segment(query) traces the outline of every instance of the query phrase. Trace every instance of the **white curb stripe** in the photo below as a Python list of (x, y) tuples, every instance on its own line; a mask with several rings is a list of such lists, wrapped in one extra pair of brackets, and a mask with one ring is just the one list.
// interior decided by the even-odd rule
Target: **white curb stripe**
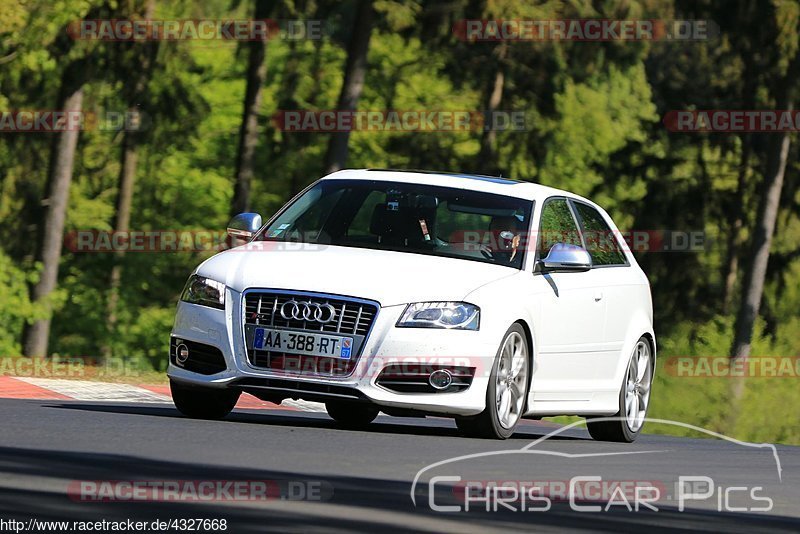
[[(102, 401), (125, 402), (154, 403), (173, 403), (170, 397), (136, 386), (128, 384), (59, 379), (22, 377), (14, 377), (18, 380), (43, 388), (79, 401)], [(304, 412), (327, 413), (323, 403), (298, 400), (287, 400), (282, 401), (281, 406), (292, 407)]]
[(126, 402), (155, 403), (164, 403), (171, 402), (171, 399), (167, 396), (156, 393), (143, 388), (128, 384), (109, 383), (73, 380), (21, 377), (17, 379), (33, 385), (47, 389), (76, 400), (85, 401), (103, 401)]

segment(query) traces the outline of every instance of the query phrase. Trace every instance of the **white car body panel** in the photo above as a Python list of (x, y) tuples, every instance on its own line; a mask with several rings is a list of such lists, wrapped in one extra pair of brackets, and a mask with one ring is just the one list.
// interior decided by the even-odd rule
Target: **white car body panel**
[(390, 251), (361, 249), (327, 245), (288, 243), (278, 249), (276, 243), (264, 241), (235, 248), (217, 255), (203, 263), (198, 270), (200, 274), (226, 283), (228, 287), (241, 292), (250, 287), (296, 290), (300, 279), (303, 291), (355, 296), (364, 295), (364, 288), (369, 288), (369, 299), (379, 301), (383, 307), (420, 301), (439, 300), (460, 301), (473, 288), (513, 274), (512, 270), (488, 264), (464, 260)]
[[(242, 293), (252, 289), (281, 290), (320, 293), (377, 301), (381, 306), (351, 377), (292, 376), (293, 381), (352, 387), (377, 405), (447, 415), (475, 415), (484, 410), (490, 371), (504, 334), (513, 323), (521, 321), (531, 338), (532, 370), (526, 415), (530, 416), (559, 415), (611, 415), (617, 412), (620, 388), (630, 355), (641, 335), (650, 337), (655, 355), (655, 337), (652, 324), (652, 305), (648, 280), (629, 251), (624, 251), (630, 265), (594, 268), (585, 272), (534, 273), (535, 252), (529, 249), (522, 269), (466, 260), (411, 253), (295, 243), (256, 242), (210, 257), (194, 272), (227, 285), (225, 310), (179, 302), (172, 337), (214, 346), (223, 352), (227, 369), (213, 375), (201, 375), (169, 362), (168, 376), (176, 382), (211, 387), (227, 387), (244, 378), (268, 378), (282, 375), (249, 365), (243, 333)], [(347, 170), (323, 178), (381, 180), (459, 188), (511, 196), (534, 201), (533, 229), (537, 229), (542, 206), (547, 197), (558, 196), (580, 200), (599, 210), (614, 231), (618, 230), (606, 213), (590, 201), (564, 191), (529, 183), (509, 184), (458, 176), (390, 171)], [(478, 370), (470, 387), (464, 391), (441, 393), (396, 393), (374, 383), (383, 366), (396, 360), (412, 359), (432, 363), (468, 362)], [(427, 301), (463, 301), (480, 306), (480, 328), (476, 331), (395, 327), (407, 304)]]

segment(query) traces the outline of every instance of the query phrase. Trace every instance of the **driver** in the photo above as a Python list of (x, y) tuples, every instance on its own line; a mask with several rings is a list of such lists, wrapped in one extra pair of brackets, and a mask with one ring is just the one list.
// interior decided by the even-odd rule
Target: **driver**
[(518, 218), (511, 216), (505, 217), (493, 217), (490, 223), (489, 231), (492, 238), (490, 245), (489, 251), (493, 259), (499, 263), (511, 264), (517, 256), (521, 238)]

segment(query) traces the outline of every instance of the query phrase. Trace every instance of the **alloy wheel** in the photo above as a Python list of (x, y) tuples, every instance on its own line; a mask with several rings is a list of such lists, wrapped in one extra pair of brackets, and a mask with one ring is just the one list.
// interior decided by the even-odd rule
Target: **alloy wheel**
[(641, 340), (637, 344), (629, 364), (626, 381), (625, 400), (625, 408), (627, 424), (631, 431), (636, 432), (643, 426), (649, 401), (652, 376), (652, 364), (650, 356), (650, 349), (647, 343)]
[(508, 430), (514, 427), (523, 413), (527, 385), (528, 367), (527, 343), (519, 333), (513, 332), (505, 338), (502, 348), (495, 381), (496, 401), (496, 411), (500, 424)]

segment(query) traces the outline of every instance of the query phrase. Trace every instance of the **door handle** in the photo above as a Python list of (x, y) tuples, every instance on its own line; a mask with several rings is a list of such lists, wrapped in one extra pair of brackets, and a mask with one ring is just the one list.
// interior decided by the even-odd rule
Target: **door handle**
[(594, 294), (594, 300), (595, 302), (599, 302), (603, 297), (603, 293), (600, 291), (596, 291)]

